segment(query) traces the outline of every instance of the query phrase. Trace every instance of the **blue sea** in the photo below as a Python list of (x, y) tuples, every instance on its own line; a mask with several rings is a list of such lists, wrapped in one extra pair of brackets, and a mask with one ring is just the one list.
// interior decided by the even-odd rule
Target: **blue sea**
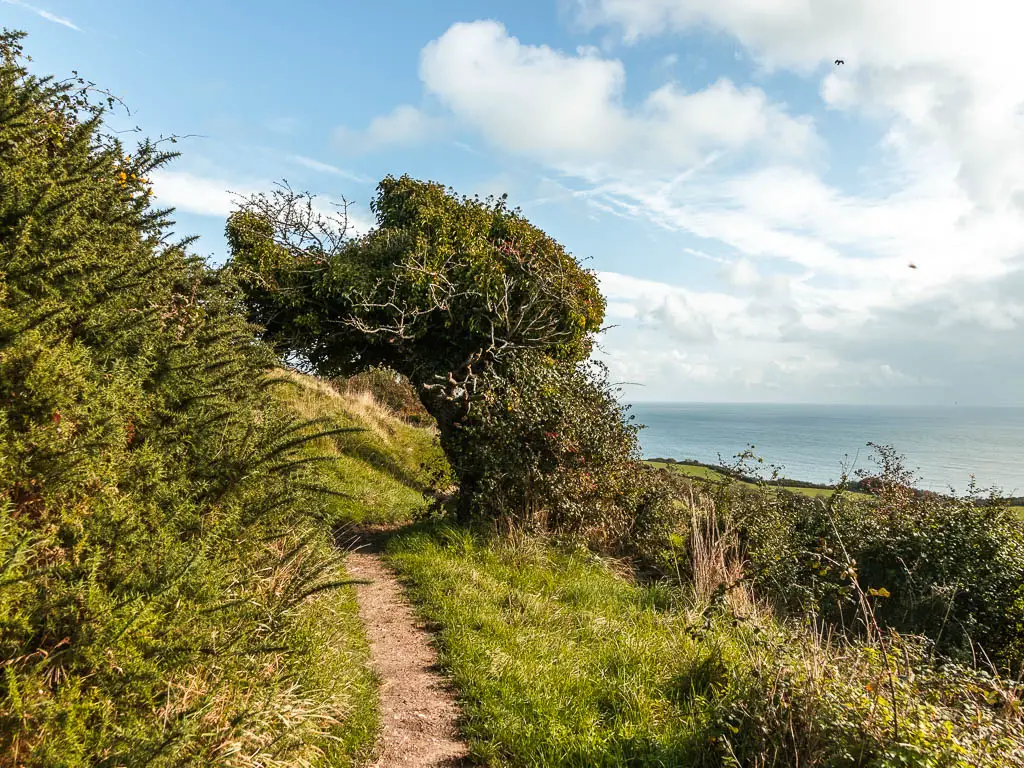
[(917, 487), (936, 491), (965, 490), (973, 474), (980, 488), (999, 487), (1006, 496), (1024, 496), (1024, 408), (855, 406), (819, 405), (636, 403), (630, 411), (645, 427), (639, 435), (644, 456), (692, 459), (707, 463), (731, 463), (732, 457), (753, 445), (755, 454), (764, 459), (764, 466), (779, 465), (783, 477), (821, 483), (834, 482), (840, 477), (844, 460), (852, 463), (854, 469), (874, 470), (867, 442), (891, 445), (906, 458), (906, 466), (917, 473)]

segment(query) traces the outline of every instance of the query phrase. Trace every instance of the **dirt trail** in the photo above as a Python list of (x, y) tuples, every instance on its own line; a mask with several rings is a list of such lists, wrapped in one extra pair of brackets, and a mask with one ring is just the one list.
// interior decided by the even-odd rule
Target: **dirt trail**
[(459, 714), (457, 705), (435, 669), (436, 656), (428, 635), (416, 619), (395, 578), (369, 543), (366, 547), (347, 554), (346, 567), (351, 578), (368, 582), (357, 586), (359, 610), (370, 643), (372, 664), (380, 678), (382, 737), (378, 759), (372, 763), (373, 768), (403, 768), (452, 767), (466, 765), (467, 746), (457, 738), (455, 723)]

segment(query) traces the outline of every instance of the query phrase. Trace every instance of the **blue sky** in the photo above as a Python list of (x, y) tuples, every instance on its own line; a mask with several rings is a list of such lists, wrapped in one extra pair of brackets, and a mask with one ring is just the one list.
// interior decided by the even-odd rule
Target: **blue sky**
[(224, 259), (223, 224), (233, 192), (261, 191), (280, 178), (332, 200), (348, 199), (357, 229), (373, 225), (368, 206), (376, 180), (391, 172), (443, 181), (468, 194), (508, 193), (530, 218), (599, 272), (614, 327), (602, 340), (603, 355), (633, 400), (1022, 404), (1024, 297), (1024, 75), (1014, 58), (1021, 12), (1000, 0), (953, 1), (805, 0), (535, 0), (511, 4), (479, 2), (180, 2), (159, 4), (105, 0), (0, 0), (0, 24), (26, 30), (36, 71), (67, 75), (73, 68), (122, 97), (133, 112), (111, 117), (113, 128), (141, 127), (148, 136), (196, 134), (178, 144), (183, 156), (154, 180), (159, 201), (177, 208), (178, 231), (201, 235), (197, 249), (215, 261)]

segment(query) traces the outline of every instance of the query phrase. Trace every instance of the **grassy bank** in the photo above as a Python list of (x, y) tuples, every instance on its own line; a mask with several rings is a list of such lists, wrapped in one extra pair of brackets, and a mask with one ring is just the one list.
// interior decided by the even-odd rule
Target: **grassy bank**
[(401, 574), (423, 616), (437, 627), (443, 664), (457, 688), (465, 713), (464, 729), (475, 757), (486, 764), (515, 766), (726, 765), (1005, 766), (1008, 754), (1022, 757), (1019, 724), (1009, 726), (985, 699), (997, 689), (980, 678), (971, 687), (915, 663), (913, 647), (903, 647), (899, 661), (883, 659), (877, 647), (827, 643), (804, 627), (785, 627), (738, 596), (716, 606), (664, 584), (640, 586), (613, 564), (585, 552), (562, 552), (533, 538), (488, 539), (445, 525), (411, 529), (392, 538), (387, 561)]
[(277, 395), (290, 411), (302, 418), (324, 424), (329, 431), (342, 430), (308, 444), (304, 449), (307, 457), (323, 457), (316, 467), (317, 483), (332, 492), (327, 502), (330, 512), (329, 523), (342, 529), (349, 524), (406, 522), (426, 504), (423, 492), (429, 487), (432, 471), (444, 463), (433, 430), (411, 425), (381, 403), (368, 391), (342, 392), (322, 379), (282, 370), (273, 374), (280, 383)]

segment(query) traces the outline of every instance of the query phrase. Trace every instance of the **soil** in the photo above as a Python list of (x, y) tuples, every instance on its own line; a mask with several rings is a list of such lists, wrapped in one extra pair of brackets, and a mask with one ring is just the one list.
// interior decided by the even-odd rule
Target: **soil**
[(454, 698), (437, 670), (437, 658), (430, 635), (416, 618), (394, 574), (384, 565), (372, 538), (362, 540), (360, 547), (346, 556), (346, 569), (353, 580), (364, 582), (356, 586), (360, 613), (370, 645), (372, 664), (380, 680), (380, 698), (382, 733), (374, 768), (400, 768), (453, 767), (468, 765), (466, 744), (458, 739), (456, 725), (460, 712)]

